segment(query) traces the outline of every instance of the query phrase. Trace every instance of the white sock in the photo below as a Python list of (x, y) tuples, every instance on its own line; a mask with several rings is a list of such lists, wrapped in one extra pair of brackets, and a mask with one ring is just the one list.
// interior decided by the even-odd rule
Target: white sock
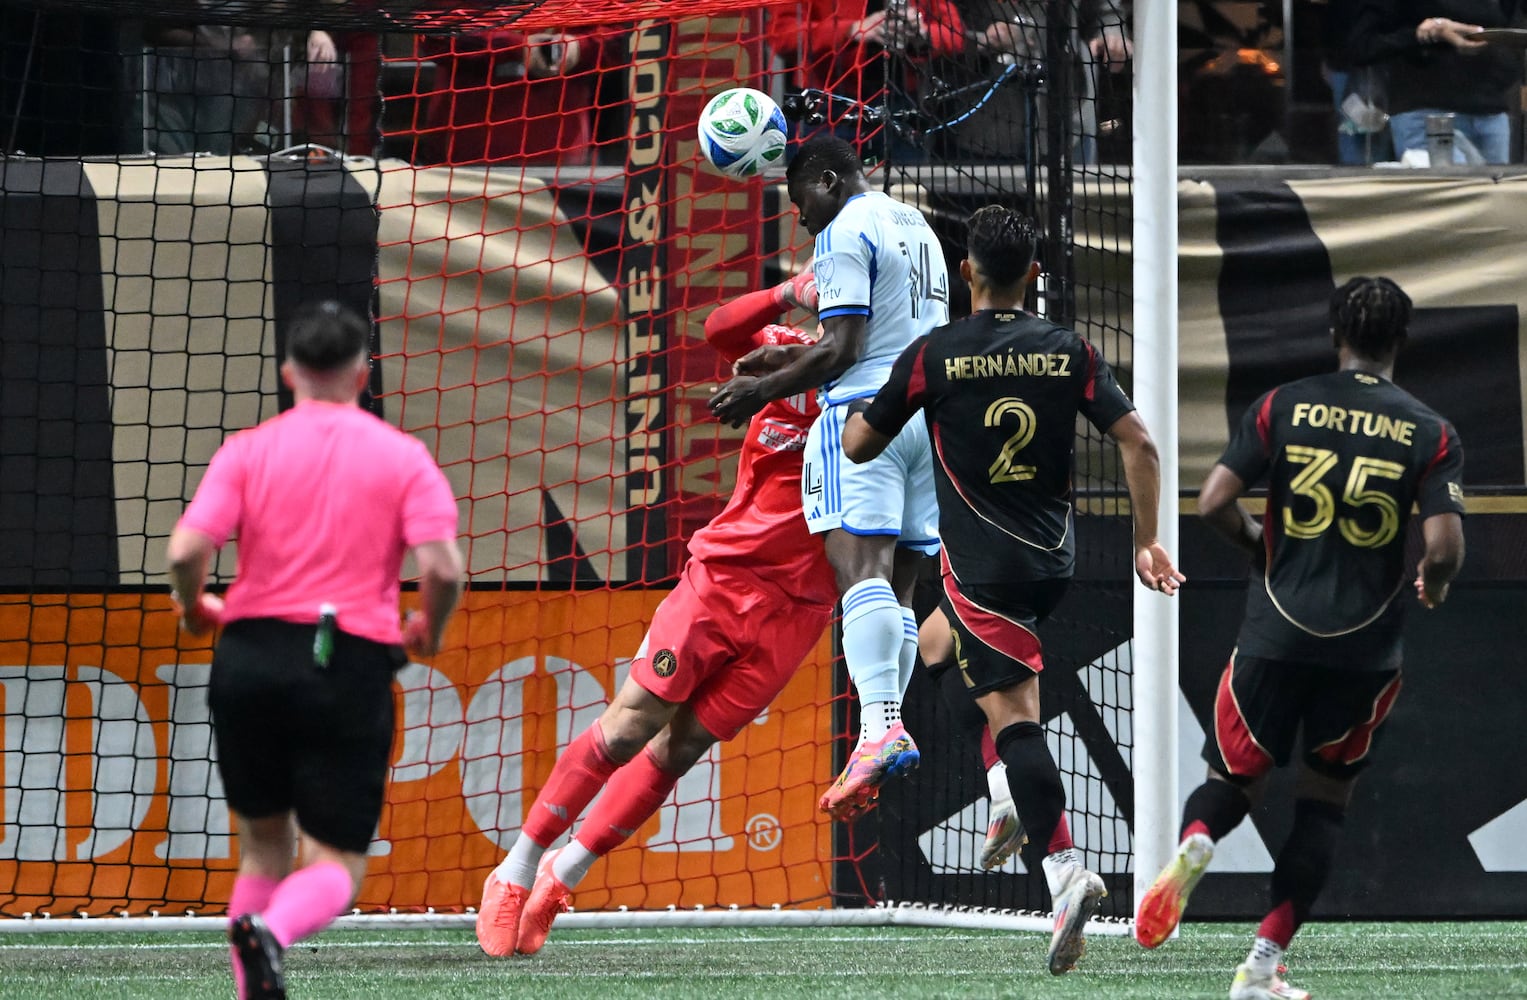
[(561, 882), (569, 888), (576, 886), (586, 875), (599, 856), (592, 852), (574, 838), (569, 844), (558, 853), (551, 865), (552, 874)]
[(1270, 940), (1260, 936), (1256, 938), (1246, 963), (1252, 972), (1262, 979), (1276, 974), (1277, 968), (1282, 962), (1284, 951), (1282, 947)]
[(899, 706), (898, 702), (880, 702), (861, 703), (860, 710), (861, 726), (860, 743), (882, 739), (892, 727), (901, 721)]
[(1043, 859), (1042, 866), (1052, 899), (1062, 890), (1074, 870), (1081, 867), (1081, 858), (1075, 848), (1067, 848), (1050, 854)]
[(502, 882), (528, 889), (533, 886), (537, 867), (545, 849), (526, 836), (520, 835), (512, 846), (508, 855), (495, 870), (494, 874)]
[(904, 633), (902, 609), (889, 583), (883, 579), (872, 578), (853, 585), (842, 597), (842, 641), (845, 663), (861, 704), (861, 739), (879, 740), (899, 717), (900, 694), (899, 669)]
[(1010, 802), (1012, 797), (1006, 774), (1006, 766), (1003, 762), (999, 761), (987, 770), (987, 776), (990, 799), (994, 802), (1006, 800)]
[(903, 702), (913, 674), (918, 653), (918, 628), (915, 616), (910, 608), (902, 606), (903, 626), (903, 638), (898, 665), (898, 684), (900, 699)]

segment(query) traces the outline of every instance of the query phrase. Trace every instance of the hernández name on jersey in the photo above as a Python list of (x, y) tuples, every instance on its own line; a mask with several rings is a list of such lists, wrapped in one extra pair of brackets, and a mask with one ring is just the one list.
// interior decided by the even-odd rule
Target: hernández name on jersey
[(864, 417), (877, 432), (893, 437), (920, 407), (924, 411), (935, 450), (935, 479), (940, 509), (940, 532), (950, 568), (962, 584), (990, 584), (1070, 577), (1075, 559), (1072, 475), (1078, 413), (1103, 432), (1134, 409), (1101, 353), (1074, 331), (1015, 310), (982, 310), (909, 345)]
[(841, 403), (873, 395), (884, 384), (897, 357), (913, 340), (948, 322), (949, 280), (940, 243), (922, 213), (880, 192), (868, 192), (849, 198), (834, 220), (815, 238), (815, 263), (819, 317), (824, 320), (841, 315), (863, 315), (867, 317), (861, 355), (841, 377), (822, 387), (824, 403)]

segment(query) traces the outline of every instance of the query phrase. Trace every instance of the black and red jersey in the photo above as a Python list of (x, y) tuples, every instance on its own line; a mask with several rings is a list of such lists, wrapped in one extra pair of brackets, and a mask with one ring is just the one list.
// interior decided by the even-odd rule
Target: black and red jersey
[(1363, 669), (1391, 669), (1398, 664), (1403, 604), (1395, 599), (1415, 577), (1405, 558), (1406, 533), (1414, 506), (1422, 517), (1463, 512), (1463, 450), (1456, 431), (1444, 418), (1386, 379), (1361, 371), (1342, 371), (1307, 378), (1270, 390), (1247, 411), (1220, 461), (1250, 487), (1265, 481), (1269, 495), (1264, 519), (1265, 565), (1261, 582), (1252, 586), (1237, 649), (1247, 655)]
[(1078, 413), (1103, 431), (1134, 409), (1099, 352), (1075, 332), (1023, 312), (983, 310), (914, 341), (897, 360), (889, 379), (864, 415), (876, 432), (893, 437), (920, 408), (924, 411), (937, 458), (935, 469), (942, 541), (951, 571), (964, 584), (989, 584), (1070, 577), (1075, 563), (1072, 475)]

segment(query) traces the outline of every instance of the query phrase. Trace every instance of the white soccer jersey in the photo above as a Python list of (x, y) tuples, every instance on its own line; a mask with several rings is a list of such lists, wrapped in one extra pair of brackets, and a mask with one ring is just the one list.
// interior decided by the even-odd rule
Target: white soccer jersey
[(827, 403), (839, 403), (874, 395), (888, 378), (894, 362), (912, 340), (948, 322), (948, 276), (940, 243), (921, 212), (876, 190), (851, 197), (830, 224), (815, 239), (815, 266), (820, 319), (855, 314), (867, 315), (865, 339), (860, 357), (840, 378), (822, 387)]

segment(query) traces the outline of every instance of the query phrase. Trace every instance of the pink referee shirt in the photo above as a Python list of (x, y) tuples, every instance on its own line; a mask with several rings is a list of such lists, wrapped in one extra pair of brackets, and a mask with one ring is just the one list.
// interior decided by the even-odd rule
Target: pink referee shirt
[(399, 574), (405, 551), (422, 543), (456, 539), (458, 515), (455, 500), (446, 478), (423, 444), (355, 405), (307, 401), (278, 416), (229, 437), (217, 451), (178, 526), (204, 533), (220, 548), (234, 535), (238, 535), (238, 568), (225, 600), (224, 622), (252, 618), (274, 618), (302, 624), (315, 623), (322, 603), (338, 608), (337, 625), (344, 632), (386, 644), (400, 643)]

